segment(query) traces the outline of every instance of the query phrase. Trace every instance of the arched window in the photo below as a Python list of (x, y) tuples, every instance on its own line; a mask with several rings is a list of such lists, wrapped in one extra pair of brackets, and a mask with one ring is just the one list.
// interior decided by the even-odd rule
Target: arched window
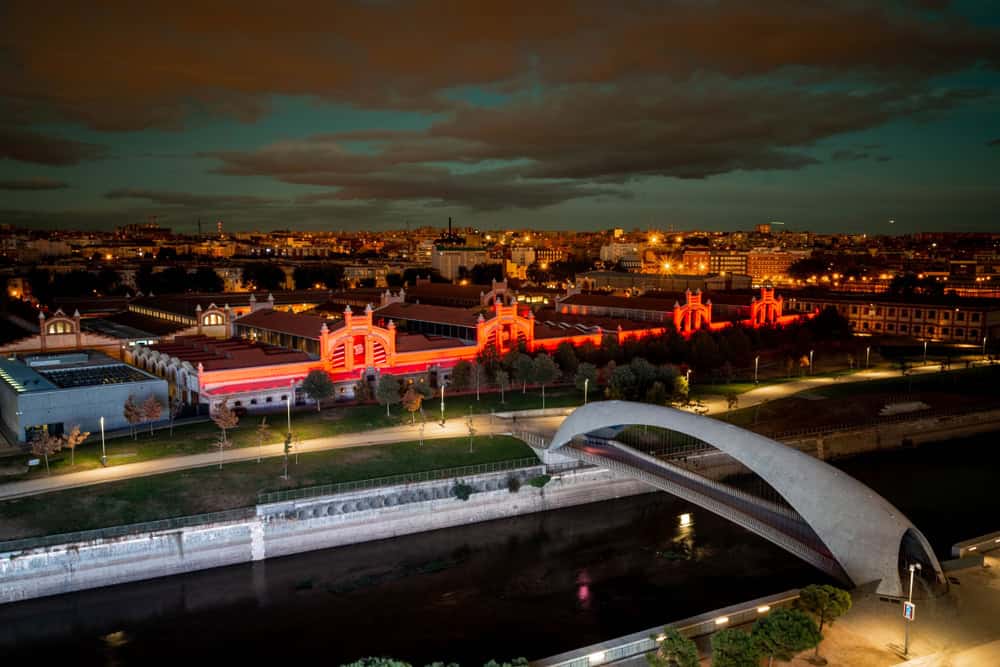
[(67, 321), (56, 321), (48, 324), (46, 332), (48, 334), (64, 334), (73, 333), (73, 325)]
[(224, 319), (222, 315), (218, 313), (207, 313), (203, 318), (203, 325), (207, 326), (220, 325), (224, 324)]

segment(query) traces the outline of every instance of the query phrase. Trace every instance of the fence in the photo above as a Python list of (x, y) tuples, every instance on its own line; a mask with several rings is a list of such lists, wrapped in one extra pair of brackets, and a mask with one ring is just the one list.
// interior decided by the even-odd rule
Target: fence
[(207, 524), (245, 520), (255, 516), (255, 507), (243, 507), (225, 511), (195, 515), (81, 531), (70, 533), (57, 534), (0, 542), (0, 553), (15, 552), (56, 545), (119, 538), (131, 535), (166, 531)]
[[(587, 647), (532, 663), (533, 667), (594, 667), (644, 655), (658, 649), (662, 630), (660, 626), (648, 630)], [(773, 609), (792, 605), (799, 597), (799, 591), (795, 589), (783, 593), (762, 598), (724, 608), (705, 614), (669, 624), (681, 634), (692, 639), (708, 635), (727, 627), (736, 627), (753, 622)]]
[(512, 460), (412, 473), (309, 487), (284, 491), (258, 493), (258, 505), (325, 496), (389, 486), (472, 476), (540, 466), (541, 462), (536, 457)]

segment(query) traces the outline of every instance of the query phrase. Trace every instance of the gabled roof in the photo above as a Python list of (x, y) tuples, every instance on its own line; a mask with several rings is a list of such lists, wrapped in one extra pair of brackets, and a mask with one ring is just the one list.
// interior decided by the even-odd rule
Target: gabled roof
[[(455, 307), (405, 303), (393, 303), (385, 306), (374, 311), (374, 316), (387, 322), (391, 320), (396, 321), (402, 320), (421, 321), (467, 327), (476, 327), (479, 315), (478, 311)], [(492, 314), (487, 314), (483, 316), (491, 318)]]
[(327, 325), (330, 330), (343, 326), (343, 321), (330, 319), (317, 315), (302, 313), (297, 314), (268, 308), (255, 311), (234, 320), (234, 324), (253, 327), (319, 341), (323, 324)]

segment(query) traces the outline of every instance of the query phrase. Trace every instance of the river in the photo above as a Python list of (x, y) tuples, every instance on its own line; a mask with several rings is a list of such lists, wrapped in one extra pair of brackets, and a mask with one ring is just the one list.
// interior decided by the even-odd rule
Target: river
[[(771, 544), (700, 509), (660, 492), (631, 498), (488, 523), (44, 599), (0, 607), (0, 653), (10, 661), (46, 659), (77, 665), (135, 665), (220, 662), (255, 664), (298, 659), (336, 665), (368, 655), (392, 655), (421, 665), (436, 660), (474, 665), (492, 658), (538, 658), (731, 604), (826, 579), (824, 575)], [(1000, 463), (994, 435), (852, 458), (837, 465), (876, 489), (913, 519), (943, 558), (953, 542), (999, 528), (1000, 493), (985, 494)], [(693, 515), (692, 527), (680, 527), (678, 517), (687, 511)]]

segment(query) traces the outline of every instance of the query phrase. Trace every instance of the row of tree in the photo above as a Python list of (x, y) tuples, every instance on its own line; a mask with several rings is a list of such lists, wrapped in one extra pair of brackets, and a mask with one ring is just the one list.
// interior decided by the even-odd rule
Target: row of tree
[(50, 474), (49, 457), (64, 448), (71, 449), (71, 466), (75, 466), (75, 449), (90, 436), (90, 432), (82, 431), (79, 425), (74, 425), (69, 432), (60, 436), (52, 435), (44, 430), (35, 431), (30, 442), (32, 455), (44, 457), (47, 474)]
[[(767, 658), (769, 667), (775, 661), (791, 661), (797, 653), (814, 647), (818, 658), (823, 626), (831, 624), (851, 608), (851, 596), (847, 591), (828, 585), (812, 585), (802, 589), (795, 608), (773, 610), (755, 622), (750, 632), (732, 628), (717, 632), (711, 637), (712, 656), (711, 667), (758, 667), (762, 658)], [(699, 667), (698, 651), (693, 641), (682, 635), (675, 629), (667, 627), (657, 640), (659, 644), (657, 651), (646, 655), (651, 667)]]

